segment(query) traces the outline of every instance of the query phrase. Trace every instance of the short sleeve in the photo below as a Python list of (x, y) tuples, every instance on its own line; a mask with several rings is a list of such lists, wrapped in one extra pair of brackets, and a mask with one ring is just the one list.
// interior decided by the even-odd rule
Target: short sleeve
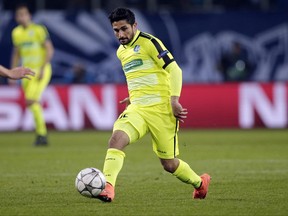
[(12, 34), (12, 42), (15, 47), (19, 46), (19, 41), (17, 37), (17, 30), (15, 29), (13, 29), (11, 36)]
[(36, 32), (38, 32), (38, 36), (41, 43), (44, 43), (45, 41), (50, 39), (50, 38), (47, 28), (43, 25), (39, 25), (38, 31)]

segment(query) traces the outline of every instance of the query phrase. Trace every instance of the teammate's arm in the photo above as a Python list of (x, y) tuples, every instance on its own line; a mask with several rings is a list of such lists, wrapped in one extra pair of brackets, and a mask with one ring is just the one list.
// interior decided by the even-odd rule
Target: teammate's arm
[(17, 67), (10, 70), (0, 65), (0, 75), (4, 77), (8, 77), (8, 78), (16, 80), (16, 79), (20, 79), (25, 78), (30, 79), (30, 76), (34, 76), (36, 74), (30, 70), (30, 69), (22, 67)]
[(44, 69), (46, 65), (46, 64), (50, 63), (51, 60), (54, 53), (54, 48), (52, 43), (50, 39), (48, 39), (44, 42), (44, 46), (43, 44), (45, 51), (46, 49), (46, 54), (44, 62), (42, 66), (41, 67), (39, 76), (39, 80), (41, 80), (43, 77), (44, 73)]
[(40, 81), (43, 77), (44, 73), (44, 69), (46, 65), (46, 64), (50, 63), (51, 60), (53, 56), (54, 52), (54, 48), (52, 42), (50, 38), (50, 36), (45, 26), (41, 26), (41, 28), (39, 28), (39, 32), (40, 42), (41, 40), (45, 51), (45, 58), (43, 64), (40, 69), (40, 73), (38, 78)]

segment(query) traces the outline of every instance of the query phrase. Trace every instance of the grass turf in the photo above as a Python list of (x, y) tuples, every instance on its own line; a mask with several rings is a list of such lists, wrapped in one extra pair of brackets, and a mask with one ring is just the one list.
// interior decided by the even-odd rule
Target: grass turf
[(180, 157), (188, 163), (198, 173), (208, 172), (212, 177), (209, 193), (205, 200), (192, 200), (192, 187), (182, 183), (170, 174), (163, 171), (158, 160), (152, 151), (149, 135), (127, 148), (124, 166), (117, 181), (116, 198), (113, 203), (103, 203), (96, 199), (91, 199), (81, 196), (74, 187), (75, 176), (82, 168), (91, 167), (102, 168), (110, 132), (97, 132), (93, 131), (75, 132), (50, 132), (49, 138), (51, 145), (47, 147), (33, 147), (31, 143), (34, 137), (33, 133), (0, 133), (0, 191), (0, 215), (117, 215), (184, 215), (270, 215), (287, 215), (288, 209), (288, 189), (287, 185), (288, 175), (288, 130), (262, 130), (190, 130), (180, 132)]

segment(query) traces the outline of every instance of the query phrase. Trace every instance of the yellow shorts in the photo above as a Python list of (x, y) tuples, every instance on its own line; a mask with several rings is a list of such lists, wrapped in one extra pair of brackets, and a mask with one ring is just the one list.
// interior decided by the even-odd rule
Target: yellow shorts
[(49, 64), (45, 66), (44, 71), (44, 76), (39, 82), (38, 78), (39, 74), (39, 68), (38, 71), (34, 69), (32, 69), (36, 74), (36, 76), (31, 78), (31, 80), (25, 79), (22, 80), (22, 87), (24, 92), (25, 98), (25, 99), (32, 100), (36, 100), (36, 101), (40, 100), (42, 94), (44, 90), (47, 86), (51, 78), (52, 72), (51, 65)]
[(143, 137), (146, 133), (150, 132), (152, 139), (153, 149), (156, 154), (159, 158), (166, 159), (171, 159), (176, 157), (179, 153), (178, 142), (178, 138), (177, 134), (179, 125), (177, 120), (172, 113), (172, 109), (170, 104), (162, 104), (150, 107), (140, 107), (136, 105), (130, 104), (127, 108), (119, 117), (114, 124), (113, 131), (117, 130), (121, 130), (125, 132), (130, 138), (130, 143), (132, 143)]

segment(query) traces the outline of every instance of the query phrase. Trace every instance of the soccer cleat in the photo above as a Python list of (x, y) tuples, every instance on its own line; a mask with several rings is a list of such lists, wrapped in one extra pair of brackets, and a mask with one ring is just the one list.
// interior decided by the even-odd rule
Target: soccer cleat
[(114, 188), (111, 184), (107, 182), (105, 186), (105, 189), (95, 198), (97, 198), (104, 202), (112, 202), (114, 198), (115, 195)]
[(204, 199), (206, 196), (208, 192), (208, 189), (211, 178), (208, 174), (204, 173), (206, 174), (204, 174), (200, 176), (202, 180), (201, 186), (199, 188), (195, 188), (193, 194), (193, 198), (196, 199)]
[(35, 146), (44, 146), (48, 145), (48, 141), (46, 136), (39, 135), (38, 134), (34, 143)]

